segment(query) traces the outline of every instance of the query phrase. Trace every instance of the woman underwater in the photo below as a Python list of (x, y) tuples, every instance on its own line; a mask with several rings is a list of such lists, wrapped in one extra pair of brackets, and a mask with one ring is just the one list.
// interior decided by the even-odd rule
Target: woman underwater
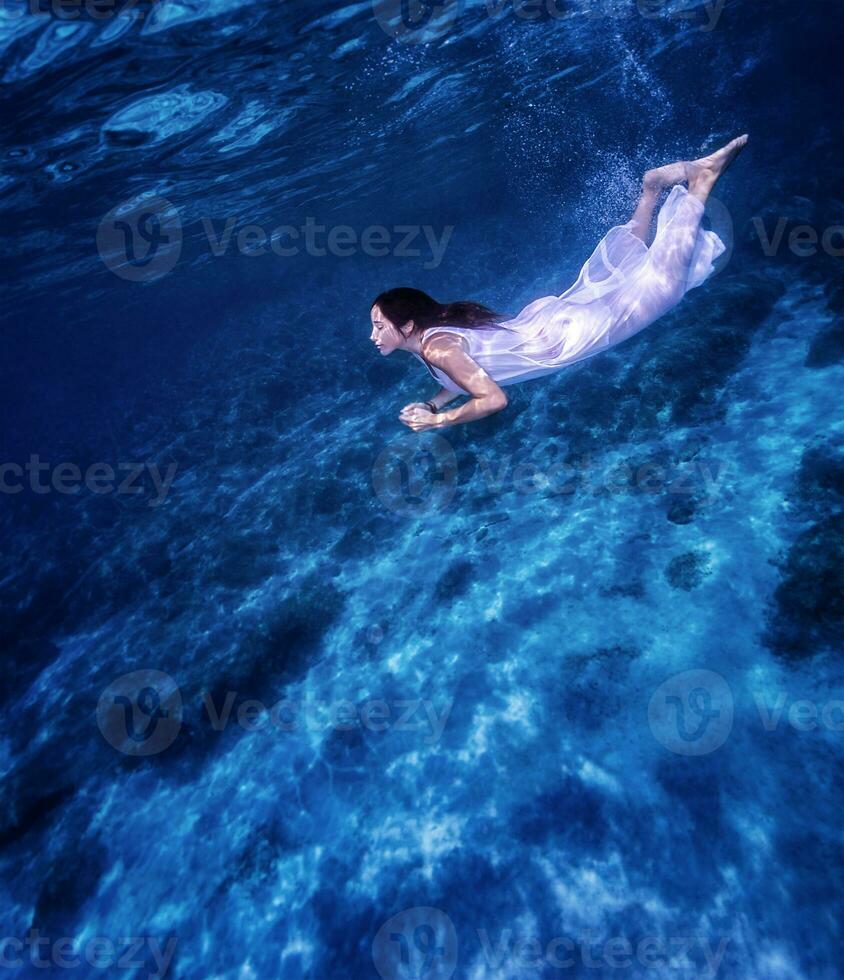
[[(408, 404), (398, 418), (416, 432), (473, 421), (502, 410), (508, 402), (503, 386), (544, 375), (607, 349), (636, 334), (677, 305), (688, 290), (701, 284), (713, 272), (713, 263), (726, 249), (716, 233), (701, 228), (705, 202), (718, 179), (748, 141), (744, 134), (705, 158), (671, 164), (645, 173), (641, 196), (630, 222), (612, 228), (599, 243), (572, 287), (561, 295), (536, 299), (512, 320), (505, 320), (484, 306), (470, 302), (440, 304), (420, 290), (402, 287), (381, 293), (371, 305), (372, 341), (383, 356), (405, 349), (421, 360), (441, 388), (429, 402)], [(654, 240), (648, 248), (646, 239), (660, 190), (673, 186), (659, 213)], [(440, 411), (463, 393), (470, 398), (454, 410)]]

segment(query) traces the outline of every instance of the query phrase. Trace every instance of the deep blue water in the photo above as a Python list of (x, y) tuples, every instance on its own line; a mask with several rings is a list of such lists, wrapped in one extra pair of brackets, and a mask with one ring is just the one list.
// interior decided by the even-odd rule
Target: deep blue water
[[(164, 0), (104, 11), (3, 3), (2, 24), (4, 268), (0, 581), (3, 585), (0, 762), (0, 955), (22, 975), (251, 978), (720, 977), (823, 980), (844, 975), (841, 940), (844, 564), (842, 146), (841, 2), (560, 0), (554, 5), (446, 4), (421, 33), (399, 28), (383, 5)], [(709, 217), (731, 246), (725, 267), (667, 316), (627, 343), (549, 378), (509, 388), (508, 410), (472, 425), (416, 436), (396, 420), (400, 406), (434, 393), (418, 363), (400, 353), (380, 360), (368, 343), (370, 300), (389, 285), (414, 284), (444, 299), (471, 298), (508, 312), (569, 285), (601, 234), (628, 217), (645, 168), (704, 153), (746, 130), (751, 144), (718, 186)], [(278, 250), (250, 255), (250, 224), (276, 236)]]

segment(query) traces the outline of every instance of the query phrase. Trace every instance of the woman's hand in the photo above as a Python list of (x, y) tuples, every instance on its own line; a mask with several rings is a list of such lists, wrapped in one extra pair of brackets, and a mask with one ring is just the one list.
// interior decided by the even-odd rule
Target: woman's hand
[(419, 432), (424, 431), (438, 427), (437, 415), (433, 413), (423, 403), (412, 403), (401, 410), (399, 418), (403, 423), (415, 431)]

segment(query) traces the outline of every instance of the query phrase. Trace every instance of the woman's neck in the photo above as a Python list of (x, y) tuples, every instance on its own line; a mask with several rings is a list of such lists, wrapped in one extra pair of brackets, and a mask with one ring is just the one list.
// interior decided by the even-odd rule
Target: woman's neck
[(416, 354), (422, 355), (421, 334), (415, 331), (408, 337), (404, 340), (403, 349)]

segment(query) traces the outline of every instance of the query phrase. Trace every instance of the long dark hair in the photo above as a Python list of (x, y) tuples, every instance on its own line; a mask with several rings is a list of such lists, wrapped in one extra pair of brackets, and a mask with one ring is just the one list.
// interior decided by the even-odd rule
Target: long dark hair
[(468, 301), (460, 301), (449, 303), (440, 303), (423, 291), (409, 287), (397, 287), (381, 293), (371, 304), (371, 308), (377, 305), (387, 318), (399, 329), (413, 319), (416, 330), (423, 331), (435, 326), (444, 325), (474, 328), (492, 325), (504, 319), (502, 315), (479, 303)]

